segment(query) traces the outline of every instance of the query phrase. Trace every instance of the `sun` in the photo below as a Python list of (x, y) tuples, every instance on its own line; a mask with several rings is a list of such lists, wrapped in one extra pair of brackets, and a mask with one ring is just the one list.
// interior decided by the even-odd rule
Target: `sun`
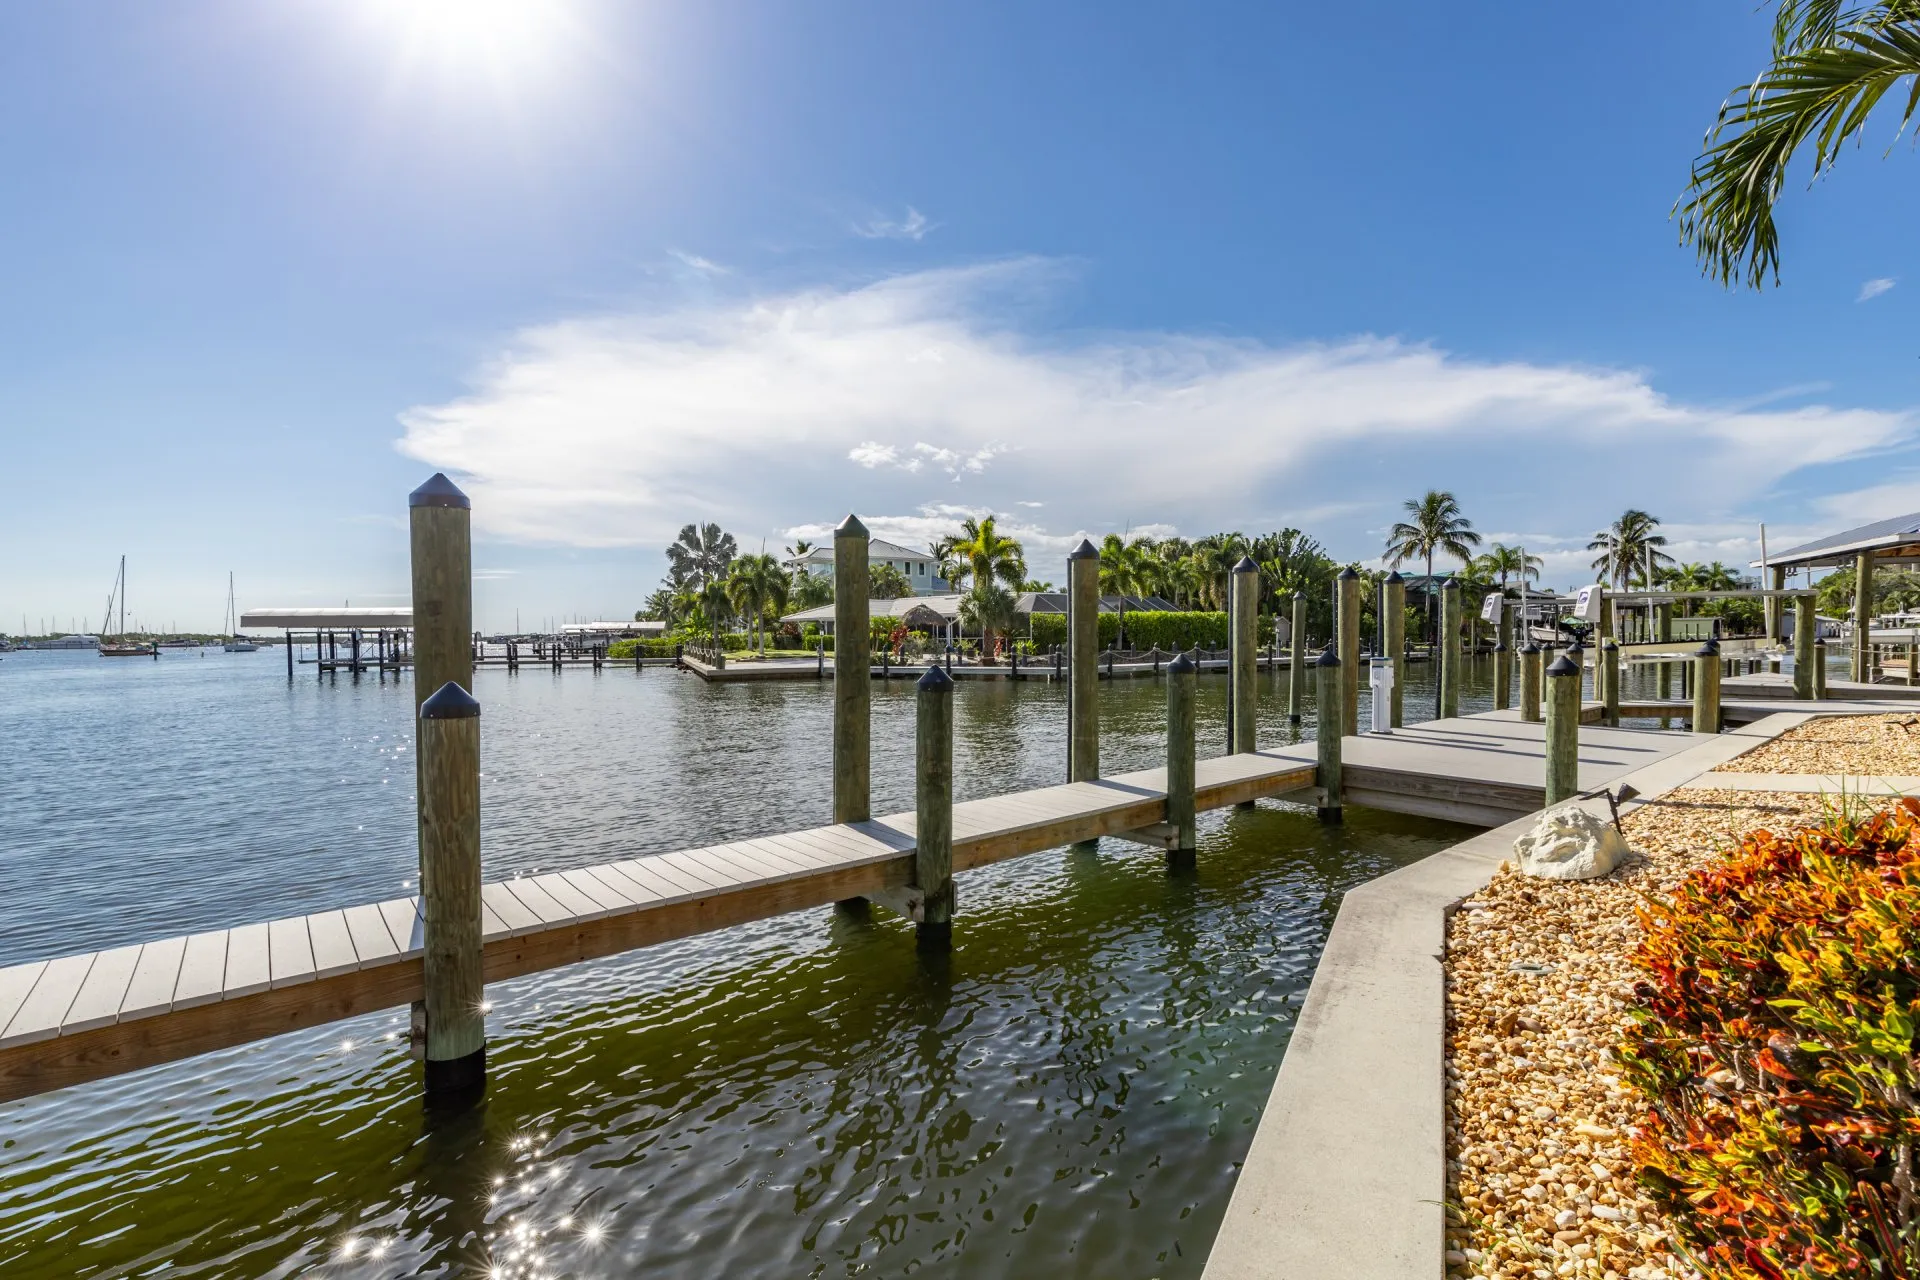
[(385, 30), (401, 60), (415, 69), (445, 75), (484, 74), (496, 79), (518, 79), (547, 65), (573, 24), (575, 6), (567, 0), (368, 0), (367, 10)]

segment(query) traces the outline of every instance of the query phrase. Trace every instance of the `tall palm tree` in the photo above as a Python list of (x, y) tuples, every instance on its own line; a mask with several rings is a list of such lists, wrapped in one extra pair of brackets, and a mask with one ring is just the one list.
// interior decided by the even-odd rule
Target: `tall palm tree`
[(1602, 552), (1589, 566), (1624, 592), (1636, 574), (1645, 580), (1648, 563), (1672, 562), (1672, 557), (1659, 549), (1668, 544), (1665, 536), (1657, 532), (1660, 521), (1644, 511), (1629, 509), (1608, 528), (1597, 532), (1587, 545), (1587, 549)]
[(814, 545), (811, 541), (803, 539), (795, 539), (797, 540), (786, 548), (789, 559), (797, 559), (805, 556), (812, 550)]
[(1009, 588), (990, 578), (981, 578), (960, 599), (958, 609), (959, 619), (963, 626), (978, 627), (982, 636), (982, 656), (989, 657), (997, 651), (994, 642), (997, 635), (1003, 635), (1011, 629), (1016, 618), (1016, 600)]
[(1542, 557), (1526, 553), (1520, 548), (1497, 543), (1489, 544), (1488, 550), (1475, 560), (1484, 577), (1496, 579), (1503, 594), (1507, 590), (1510, 578), (1538, 582), (1544, 562)]
[(1216, 610), (1225, 609), (1229, 591), (1233, 566), (1248, 553), (1249, 545), (1244, 535), (1236, 532), (1209, 535), (1196, 541), (1192, 555), (1201, 582), (1203, 594)]
[(695, 594), (698, 606), (708, 624), (715, 652), (723, 650), (724, 625), (731, 617), (731, 599), (726, 583), (716, 580), (708, 583)]
[[(1723, 104), (1676, 209), (1683, 241), (1695, 248), (1703, 273), (1725, 285), (1743, 284), (1757, 289), (1779, 277), (1778, 237), (1773, 215), (1790, 163), (1812, 142), (1814, 179), (1831, 169), (1845, 143), (1858, 140), (1873, 109), (1904, 80), (1920, 84), (1920, 5), (1913, 0), (1880, 0), (1849, 9), (1839, 0), (1782, 0), (1775, 17), (1771, 63), (1749, 84), (1735, 88)], [(1901, 130), (1912, 122), (1920, 98), (1910, 91), (1894, 95)]]
[(1430, 490), (1421, 499), (1405, 501), (1404, 508), (1411, 519), (1395, 523), (1389, 530), (1385, 553), (1389, 566), (1396, 568), (1407, 559), (1421, 557), (1425, 560), (1427, 608), (1430, 635), (1434, 630), (1433, 558), (1438, 551), (1467, 563), (1482, 540), (1462, 513), (1457, 499), (1450, 492)]
[(946, 582), (949, 591), (959, 592), (969, 572), (967, 562), (956, 553), (962, 540), (959, 535), (945, 535), (929, 542), (929, 551), (936, 563), (935, 574)]
[(676, 586), (691, 585), (702, 590), (723, 578), (737, 551), (737, 545), (734, 536), (724, 532), (717, 523), (710, 522), (704, 525), (686, 524), (666, 550), (672, 583)]
[(788, 577), (775, 557), (769, 554), (741, 556), (732, 563), (726, 582), (729, 599), (739, 615), (751, 620), (761, 655), (765, 657), (766, 647), (765, 619), (769, 611), (777, 612), (784, 607), (788, 593)]
[(1022, 547), (1018, 541), (1000, 534), (996, 528), (995, 517), (988, 515), (977, 520), (970, 518), (963, 520), (961, 533), (951, 553), (966, 563), (968, 576), (975, 585), (997, 582), (1016, 589), (1026, 578), (1026, 568)]

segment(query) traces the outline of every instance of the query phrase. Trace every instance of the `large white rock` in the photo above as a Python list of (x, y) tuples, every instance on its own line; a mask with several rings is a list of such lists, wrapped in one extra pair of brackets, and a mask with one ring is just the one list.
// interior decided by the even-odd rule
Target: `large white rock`
[(1608, 821), (1579, 808), (1563, 806), (1542, 813), (1531, 831), (1516, 840), (1514, 848), (1522, 872), (1539, 878), (1582, 880), (1605, 876), (1614, 870), (1629, 852), (1620, 832)]

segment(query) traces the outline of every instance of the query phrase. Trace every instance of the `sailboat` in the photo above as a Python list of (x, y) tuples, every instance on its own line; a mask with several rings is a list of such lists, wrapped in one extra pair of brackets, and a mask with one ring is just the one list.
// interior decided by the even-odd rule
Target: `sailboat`
[(118, 638), (115, 642), (102, 642), (97, 649), (101, 657), (157, 656), (157, 648), (146, 644), (127, 643), (125, 627), (125, 580), (126, 558), (124, 554), (120, 558), (119, 568), (114, 587), (109, 596), (106, 614), (103, 623), (112, 618), (116, 599), (118, 600), (120, 616)]
[(229, 581), (229, 596), (226, 620), (228, 641), (222, 645), (224, 651), (230, 653), (242, 653), (259, 651), (259, 645), (238, 634), (238, 618), (234, 588), (233, 574), (230, 570)]

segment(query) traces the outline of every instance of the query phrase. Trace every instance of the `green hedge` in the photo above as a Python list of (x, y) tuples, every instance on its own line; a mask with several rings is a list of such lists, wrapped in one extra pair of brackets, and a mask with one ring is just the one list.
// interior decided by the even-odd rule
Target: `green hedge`
[[(1222, 612), (1191, 611), (1143, 611), (1126, 613), (1126, 643), (1130, 650), (1159, 649), (1169, 651), (1188, 649), (1197, 646), (1212, 649), (1225, 648), (1228, 642), (1226, 613)], [(1064, 646), (1066, 642), (1066, 617), (1059, 614), (1033, 615), (1033, 641), (1037, 650), (1044, 652), (1056, 645)], [(1121, 618), (1118, 613), (1102, 613), (1098, 622), (1099, 645), (1104, 650), (1119, 642)], [(1271, 636), (1271, 619), (1262, 619), (1260, 635)]]

